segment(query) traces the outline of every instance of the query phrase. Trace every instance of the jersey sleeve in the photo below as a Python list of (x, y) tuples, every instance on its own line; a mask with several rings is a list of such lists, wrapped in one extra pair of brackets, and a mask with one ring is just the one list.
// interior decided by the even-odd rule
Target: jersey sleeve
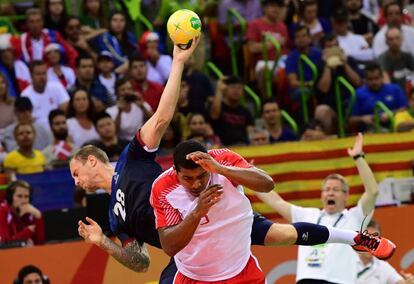
[(131, 140), (128, 151), (128, 159), (134, 159), (134, 160), (138, 159), (155, 160), (156, 154), (158, 148), (153, 149), (149, 149), (142, 140), (140, 134), (141, 129), (139, 129), (133, 139)]
[(156, 180), (153, 185), (151, 194), (150, 199), (150, 203), (154, 210), (156, 229), (159, 229), (165, 227), (173, 226), (178, 224), (182, 222), (182, 217), (178, 210), (173, 207), (169, 202), (167, 198), (167, 194), (171, 191), (168, 188), (167, 181), (163, 180), (161, 175), (161, 180)]
[(217, 149), (209, 151), (209, 153), (216, 161), (222, 165), (243, 168), (251, 168), (254, 166), (249, 163), (240, 155), (228, 149)]

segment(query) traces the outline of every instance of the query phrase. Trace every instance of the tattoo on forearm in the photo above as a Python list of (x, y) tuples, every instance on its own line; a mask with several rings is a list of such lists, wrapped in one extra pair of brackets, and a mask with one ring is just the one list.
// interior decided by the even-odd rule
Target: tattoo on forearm
[(106, 236), (101, 247), (117, 260), (119, 262), (125, 266), (137, 272), (146, 272), (149, 266), (150, 260), (149, 255), (145, 246), (140, 246), (138, 242), (135, 240), (129, 243), (123, 248), (118, 245), (108, 238)]

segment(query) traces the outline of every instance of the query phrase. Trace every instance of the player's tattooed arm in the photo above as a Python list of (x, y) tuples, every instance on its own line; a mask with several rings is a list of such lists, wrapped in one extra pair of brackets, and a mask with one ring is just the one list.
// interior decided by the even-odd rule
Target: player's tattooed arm
[(105, 251), (113, 257), (119, 262), (125, 266), (137, 272), (146, 272), (149, 266), (150, 261), (148, 253), (144, 245), (141, 246), (136, 240), (134, 240), (123, 247), (121, 247), (103, 234), (101, 227), (92, 219), (86, 216), (86, 221), (89, 223), (84, 223), (81, 219), (78, 223), (79, 227), (78, 228), (79, 235), (84, 238), (87, 243), (95, 244)]
[(144, 245), (141, 246), (136, 240), (128, 243), (125, 247), (121, 247), (115, 243), (110, 239), (108, 237), (104, 236), (103, 242), (101, 243), (100, 247), (113, 257), (119, 262), (125, 266), (137, 272), (147, 272), (150, 262), (148, 251)]

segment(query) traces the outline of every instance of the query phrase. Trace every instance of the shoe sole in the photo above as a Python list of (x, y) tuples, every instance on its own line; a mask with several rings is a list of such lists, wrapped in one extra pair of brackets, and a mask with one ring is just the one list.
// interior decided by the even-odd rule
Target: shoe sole
[[(391, 258), (394, 254), (396, 250), (396, 247), (394, 247), (390, 254), (386, 257), (380, 258), (382, 257), (374, 256), (377, 258), (381, 260), (387, 260)], [(365, 250), (361, 250), (357, 249), (354, 248), (354, 252), (355, 251), (358, 253), (367, 253), (371, 254), (371, 253)]]

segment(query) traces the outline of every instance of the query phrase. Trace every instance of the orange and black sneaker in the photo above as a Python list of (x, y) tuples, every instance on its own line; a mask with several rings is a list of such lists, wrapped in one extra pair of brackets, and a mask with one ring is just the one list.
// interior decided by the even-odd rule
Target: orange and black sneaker
[(358, 252), (367, 252), (371, 254), (379, 259), (384, 260), (391, 258), (394, 253), (396, 249), (396, 245), (394, 243), (387, 239), (379, 236), (378, 233), (370, 234), (366, 230), (362, 232), (358, 232), (358, 235), (354, 239), (356, 244), (351, 247)]

